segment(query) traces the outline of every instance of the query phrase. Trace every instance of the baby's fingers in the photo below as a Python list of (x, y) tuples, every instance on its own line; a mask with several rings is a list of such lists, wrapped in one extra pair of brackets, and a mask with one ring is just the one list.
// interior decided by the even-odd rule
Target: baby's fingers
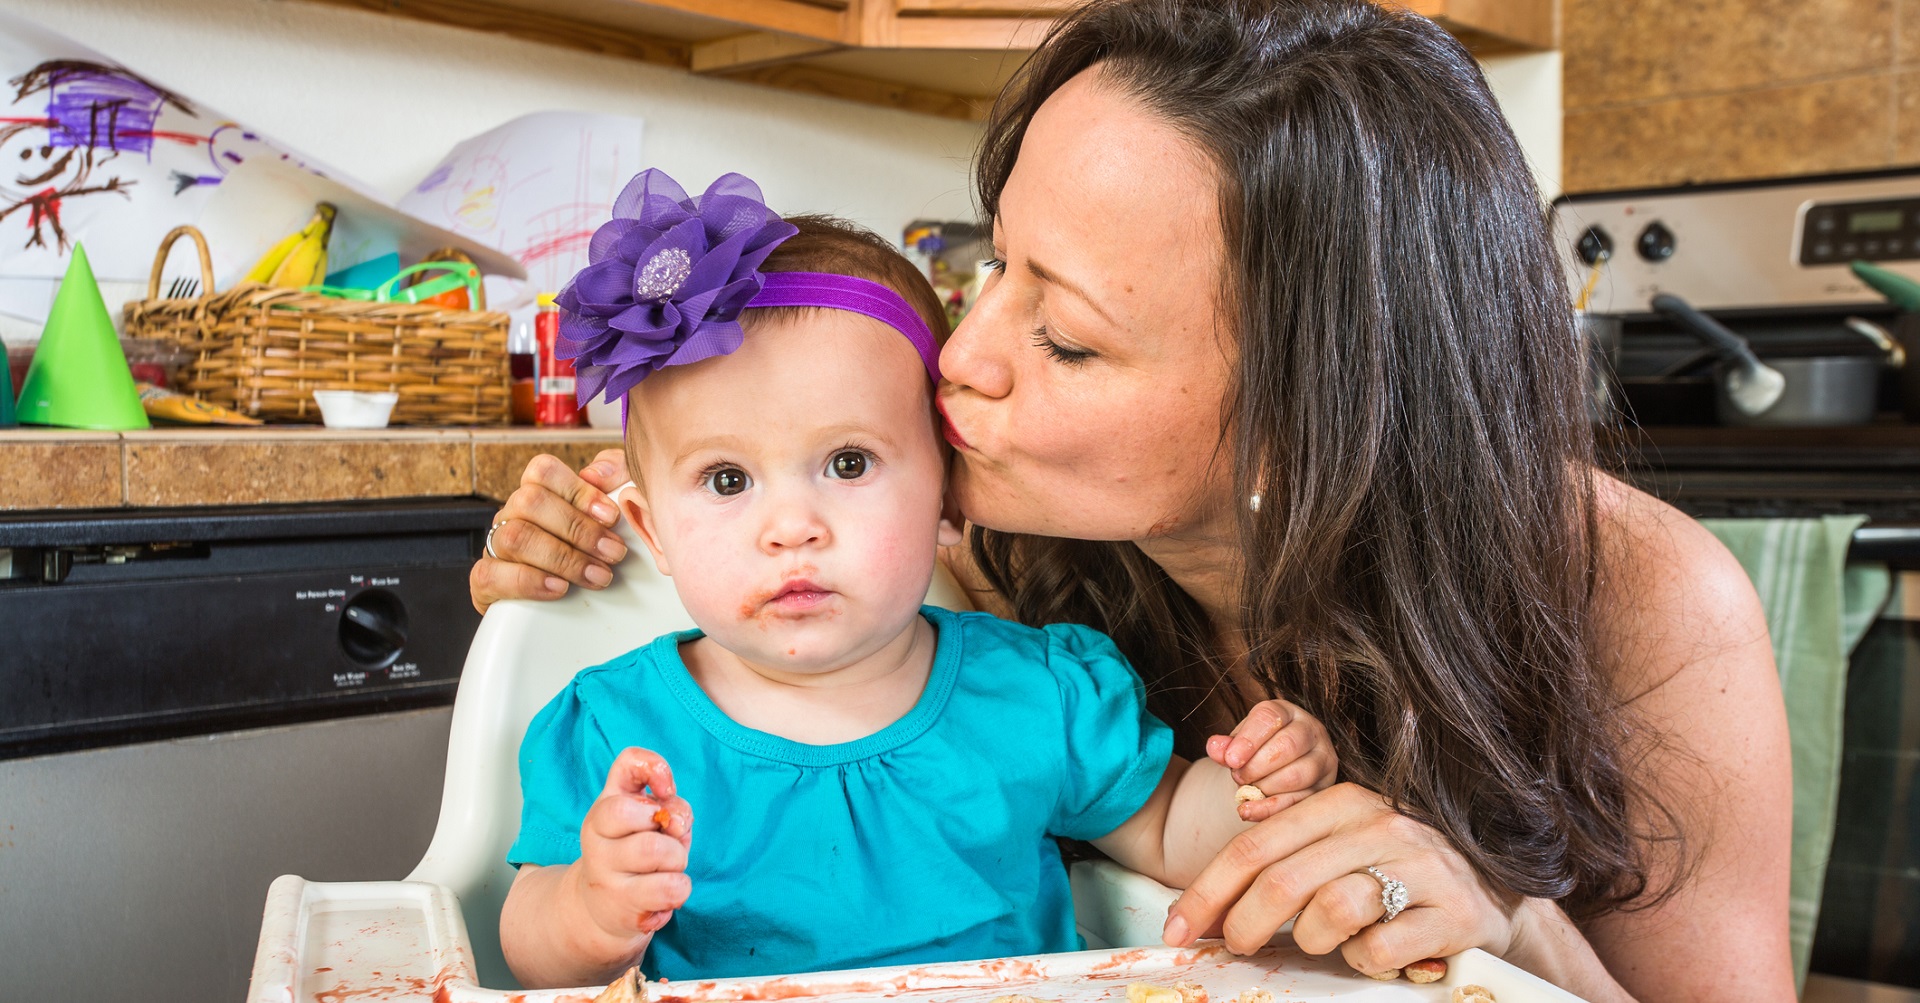
[(650, 794), (657, 799), (672, 798), (676, 793), (671, 768), (659, 754), (643, 748), (631, 747), (622, 751), (611, 766), (601, 795), (639, 795)]
[(1315, 792), (1311, 790), (1296, 790), (1242, 803), (1238, 807), (1240, 819), (1249, 822), (1261, 822), (1300, 802)]
[(659, 833), (668, 827), (662, 821), (671, 822), (671, 816), (658, 801), (641, 796), (615, 794), (601, 797), (590, 807), (582, 826), (583, 843), (590, 839), (617, 840), (642, 833)]
[[(1284, 728), (1293, 718), (1291, 707), (1283, 701), (1269, 700), (1257, 704), (1235, 728), (1218, 761), (1231, 770), (1240, 771), (1268, 741), (1272, 735)], [(1214, 744), (1210, 739), (1207, 750), (1212, 755)]]
[(659, 832), (636, 833), (617, 840), (606, 841), (593, 848), (595, 865), (606, 873), (628, 875), (645, 875), (684, 871), (687, 863), (687, 847), (675, 839)]
[(1284, 785), (1269, 783), (1267, 779), (1303, 760), (1322, 739), (1319, 729), (1306, 721), (1297, 719), (1267, 740), (1233, 774), (1237, 783), (1257, 785), (1268, 791), (1290, 789)]

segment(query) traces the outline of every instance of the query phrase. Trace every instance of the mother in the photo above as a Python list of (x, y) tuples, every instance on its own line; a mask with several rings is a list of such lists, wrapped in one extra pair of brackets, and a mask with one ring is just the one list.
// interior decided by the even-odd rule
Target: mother
[[(1323, 719), (1341, 751), (1345, 781), (1243, 833), (1184, 893), (1166, 922), (1169, 944), (1219, 930), (1235, 950), (1251, 950), (1297, 914), (1294, 940), (1369, 973), (1480, 946), (1591, 999), (1790, 998), (1787, 909), (1790, 796), (1786, 727), (1762, 614), (1743, 572), (1707, 533), (1674, 510), (1596, 471), (1566, 290), (1524, 159), (1470, 55), (1430, 22), (1354, 0), (1109, 0), (1065, 17), (995, 106), (976, 166), (1001, 269), (943, 352), (940, 402), (957, 455), (952, 489), (973, 529), (969, 549), (950, 558), (985, 606), (1032, 623), (1075, 621), (1107, 630), (1136, 662), (1189, 757), (1257, 702), (1283, 694)], [(549, 457), (537, 460), (502, 513), (497, 551), (473, 571), (475, 603), (604, 585), (620, 550), (603, 490), (623, 478), (613, 452), (577, 477)], [(1387, 924), (1371, 865), (1407, 884), (1412, 905)]]

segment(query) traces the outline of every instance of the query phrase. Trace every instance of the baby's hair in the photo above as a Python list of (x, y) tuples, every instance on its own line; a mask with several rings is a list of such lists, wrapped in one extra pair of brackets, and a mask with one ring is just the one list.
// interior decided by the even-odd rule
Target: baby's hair
[[(826, 215), (807, 214), (783, 217), (798, 228), (798, 233), (781, 243), (763, 263), (760, 272), (816, 272), (853, 276), (878, 283), (896, 292), (926, 321), (937, 345), (944, 345), (952, 329), (948, 317), (929, 279), (886, 238), (851, 221)], [(755, 321), (790, 316), (822, 307), (768, 307), (745, 310), (740, 319), (750, 339)], [(641, 429), (630, 421), (623, 437), (628, 468), (637, 484), (641, 475), (636, 438)]]
[[(951, 331), (948, 317), (927, 277), (887, 239), (851, 221), (831, 216), (810, 214), (784, 217), (800, 231), (777, 247), (762, 265), (761, 272), (818, 272), (852, 276), (876, 282), (897, 292), (927, 323), (938, 345), (943, 345)], [(749, 324), (756, 315), (763, 317), (781, 316), (797, 310), (820, 309), (811, 307), (773, 307), (746, 311), (742, 319)]]

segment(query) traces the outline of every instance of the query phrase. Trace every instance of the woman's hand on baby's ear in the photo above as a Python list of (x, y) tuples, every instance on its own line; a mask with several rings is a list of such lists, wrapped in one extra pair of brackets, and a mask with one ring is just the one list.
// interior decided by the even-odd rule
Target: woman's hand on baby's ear
[(622, 752), (611, 767), (601, 795), (586, 815), (581, 830), (581, 856), (570, 875), (588, 915), (603, 932), (623, 938), (649, 935), (664, 926), (691, 891), (685, 871), (693, 818), (691, 807), (676, 794), (670, 767), (656, 752), (631, 747)]
[(1256, 705), (1230, 735), (1209, 737), (1206, 749), (1209, 758), (1230, 770), (1235, 783), (1259, 789), (1260, 798), (1249, 797), (1238, 807), (1244, 821), (1259, 822), (1337, 782), (1338, 761), (1328, 732), (1318, 719), (1285, 700), (1267, 700)]
[(604, 588), (612, 579), (611, 567), (626, 556), (627, 547), (616, 531), (620, 515), (608, 493), (629, 480), (622, 449), (602, 450), (586, 468), (577, 473), (557, 458), (543, 453), (530, 461), (517, 488), (494, 518), (489, 538), (490, 552), (478, 561), (470, 574), (470, 592), (475, 608), (483, 613), (496, 601), (509, 598), (556, 599), (567, 593), (569, 583), (595, 589)]

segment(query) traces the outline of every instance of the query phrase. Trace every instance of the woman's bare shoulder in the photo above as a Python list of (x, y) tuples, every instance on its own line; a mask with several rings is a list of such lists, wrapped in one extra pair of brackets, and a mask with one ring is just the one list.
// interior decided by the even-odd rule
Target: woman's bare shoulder
[[(1686, 667), (1725, 662), (1724, 656), (1736, 650), (1768, 651), (1763, 611), (1748, 576), (1726, 547), (1699, 523), (1672, 506), (1607, 474), (1594, 474), (1599, 574), (1596, 591), (1595, 622), (1604, 660), (1613, 666), (1616, 687), (1629, 696), (1655, 688)], [(1770, 657), (1762, 667), (1771, 671)]]

